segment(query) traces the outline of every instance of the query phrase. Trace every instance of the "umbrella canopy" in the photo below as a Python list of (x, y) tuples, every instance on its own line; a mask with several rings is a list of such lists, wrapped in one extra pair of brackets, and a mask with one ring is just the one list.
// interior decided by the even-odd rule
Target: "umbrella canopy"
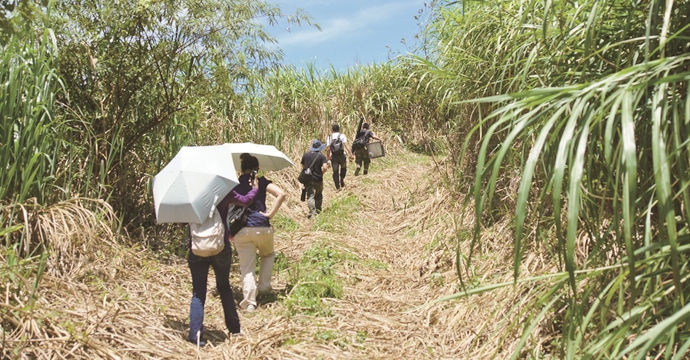
[(214, 207), (239, 183), (237, 177), (231, 149), (223, 144), (214, 146), (191, 146), (183, 147), (170, 162), (153, 178), (153, 192), (157, 223), (177, 222), (182, 223), (200, 223), (213, 214)]
[(258, 159), (260, 168), (265, 171), (277, 171), (294, 165), (292, 161), (282, 152), (272, 145), (267, 145), (251, 143), (230, 143), (224, 145), (229, 148), (233, 155), (233, 160), (237, 171), (241, 171), (241, 164), (240, 155), (243, 153), (248, 153), (254, 156)]

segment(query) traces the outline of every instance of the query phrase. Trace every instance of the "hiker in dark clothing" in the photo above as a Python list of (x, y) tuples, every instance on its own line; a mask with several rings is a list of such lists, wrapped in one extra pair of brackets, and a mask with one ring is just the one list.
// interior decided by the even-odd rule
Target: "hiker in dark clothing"
[[(223, 224), (224, 232), (224, 249), (216, 255), (208, 257), (197, 256), (192, 251), (192, 241), (190, 232), (188, 243), (188, 264), (192, 278), (192, 299), (190, 305), (189, 333), (186, 340), (199, 346), (205, 346), (203, 321), (204, 319), (204, 309), (207, 296), (207, 284), (209, 268), (213, 268), (215, 275), (217, 291), (220, 297), (226, 325), (232, 335), (241, 334), (239, 319), (231, 286), (229, 280), (232, 258), (231, 236), (227, 224)], [(250, 186), (250, 190), (244, 194), (240, 194), (233, 189), (216, 207), (221, 219), (226, 219), (229, 205), (233, 204), (241, 206), (248, 206), (253, 202), (258, 192), (257, 183), (252, 182)]]
[(334, 123), (332, 126), (332, 133), (327, 140), (327, 157), (333, 169), (333, 178), (336, 190), (339, 190), (340, 188), (345, 186), (344, 181), (347, 170), (347, 157), (354, 159), (354, 156), (347, 145), (347, 139), (345, 135), (339, 132), (339, 125)]
[(364, 166), (363, 174), (367, 176), (369, 167), (371, 160), (370, 161), (367, 145), (372, 138), (381, 141), (383, 146), (383, 140), (375, 135), (369, 128), (369, 123), (363, 123), (362, 128), (357, 134), (354, 142), (353, 140), (353, 151), (355, 155), (356, 168), (355, 172), (355, 176), (358, 176), (363, 164)]
[(308, 219), (320, 213), (322, 209), (323, 191), (323, 174), (329, 169), (328, 161), (325, 155), (321, 153), (325, 148), (327, 146), (317, 139), (313, 141), (309, 151), (304, 154), (301, 160), (301, 163), (304, 169), (311, 167), (312, 177), (312, 181), (305, 185), (309, 210)]

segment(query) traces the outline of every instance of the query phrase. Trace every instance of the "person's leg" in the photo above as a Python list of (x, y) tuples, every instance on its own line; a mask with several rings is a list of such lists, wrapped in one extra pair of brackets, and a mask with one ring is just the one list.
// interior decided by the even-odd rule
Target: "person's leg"
[(271, 282), (272, 272), (275, 257), (274, 246), (274, 232), (272, 227), (262, 227), (258, 228), (251, 228), (256, 231), (256, 236), (252, 237), (260, 258), (260, 264), (258, 284), (258, 292), (259, 294), (272, 292)]
[[(340, 162), (340, 170), (339, 175), (340, 187), (344, 187), (344, 179), (346, 175), (347, 171), (347, 159), (345, 155), (341, 156), (339, 160)], [(334, 172), (335, 174), (335, 170), (334, 168)]]
[(240, 333), (240, 323), (231, 286), (230, 287), (229, 277), (232, 261), (232, 246), (226, 246), (226, 248), (220, 253), (211, 258), (211, 264), (213, 267), (216, 279), (216, 284), (223, 308), (226, 326), (231, 334), (235, 334)]
[(357, 149), (359, 150), (355, 150), (355, 161), (356, 165), (355, 176), (358, 176), (361, 169), (362, 163), (363, 162), (362, 149)]
[(307, 186), (307, 200), (309, 211), (308, 217), (310, 218), (314, 215), (316, 214), (316, 192), (314, 187), (312, 183), (311, 185)]
[(332, 171), (332, 176), (335, 186), (336, 190), (340, 188), (340, 184), (339, 173), (340, 164), (336, 157), (332, 157), (331, 159), (331, 163), (333, 172)]
[(315, 210), (314, 214), (318, 214), (321, 213), (322, 209), (323, 193), (323, 182), (319, 182), (321, 183), (314, 183), (314, 192), (315, 190), (314, 198)]
[(193, 294), (190, 305), (190, 328), (187, 340), (196, 344), (203, 345), (203, 330), (204, 308), (206, 298), (207, 286), (207, 281), (209, 264), (206, 259), (195, 255), (190, 251), (188, 258), (188, 264), (192, 278)]
[(363, 175), (367, 175), (368, 173), (369, 167), (371, 160), (368, 155), (368, 150), (363, 156), (364, 169), (363, 170)]
[(251, 228), (245, 227), (236, 234), (234, 238), (234, 243), (238, 254), (240, 265), (240, 270), (242, 282), (243, 298), (239, 305), (243, 309), (247, 309), (249, 305), (256, 306), (256, 298), (257, 292), (255, 275), (256, 265), (256, 248), (251, 237)]

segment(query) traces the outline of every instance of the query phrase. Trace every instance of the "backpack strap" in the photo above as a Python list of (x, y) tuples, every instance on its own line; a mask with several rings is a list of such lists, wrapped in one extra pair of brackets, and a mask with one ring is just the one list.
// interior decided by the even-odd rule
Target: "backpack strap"
[(314, 153), (315, 155), (313, 160), (312, 161), (312, 162), (308, 168), (311, 169), (312, 169), (312, 168), (315, 163), (315, 162), (318, 158), (318, 153)]

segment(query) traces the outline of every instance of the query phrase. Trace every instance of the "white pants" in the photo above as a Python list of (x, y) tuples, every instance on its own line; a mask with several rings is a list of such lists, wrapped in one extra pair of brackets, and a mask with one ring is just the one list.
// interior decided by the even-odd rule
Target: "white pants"
[[(245, 309), (250, 305), (257, 305), (256, 298), (258, 293), (271, 292), (271, 278), (275, 255), (274, 250), (274, 237), (273, 228), (269, 227), (245, 227), (238, 232), (234, 237), (234, 242), (239, 258), (242, 283), (243, 299), (240, 303), (240, 308)], [(261, 261), (258, 282), (258, 290), (255, 277), (257, 249)]]

